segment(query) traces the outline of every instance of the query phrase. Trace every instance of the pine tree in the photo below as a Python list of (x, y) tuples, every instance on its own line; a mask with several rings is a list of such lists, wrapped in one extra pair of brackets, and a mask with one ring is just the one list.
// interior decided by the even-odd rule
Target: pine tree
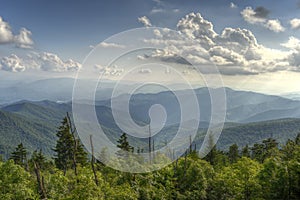
[(210, 164), (214, 166), (216, 163), (216, 159), (218, 152), (215, 144), (214, 137), (211, 132), (209, 135), (208, 146), (208, 148), (211, 149), (209, 153), (203, 158), (210, 163)]
[(234, 163), (237, 162), (237, 161), (239, 157), (238, 147), (237, 144), (232, 144), (234, 145), (231, 145), (229, 149), (228, 156), (230, 163)]
[(66, 170), (71, 168), (75, 168), (75, 173), (77, 173), (76, 170), (76, 165), (78, 164), (85, 165), (87, 162), (87, 154), (79, 140), (75, 138), (73, 134), (75, 134), (72, 130), (72, 125), (67, 115), (63, 120), (61, 125), (56, 135), (58, 138), (56, 146), (54, 150), (56, 154), (54, 158), (55, 163), (57, 168), (58, 168), (66, 172)]
[(265, 140), (264, 139), (262, 143), (264, 144), (264, 154), (263, 158), (264, 160), (272, 155), (273, 152), (276, 147), (277, 149), (278, 144), (275, 139), (271, 138), (269, 138)]
[(27, 151), (21, 142), (16, 148), (14, 152), (12, 152), (11, 159), (13, 159), (15, 163), (16, 164), (20, 165), (24, 167), (26, 165), (27, 159)]
[(242, 150), (242, 156), (245, 157), (250, 157), (250, 153), (248, 145), (246, 145)]
[(38, 165), (40, 169), (45, 169), (46, 165), (47, 165), (47, 161), (46, 158), (42, 152), (42, 150), (36, 151), (38, 150), (35, 150), (32, 155), (30, 161), (31, 162), (33, 163), (34, 162)]
[(76, 153), (76, 162), (81, 165), (83, 166), (87, 165), (88, 162), (87, 157), (87, 152), (86, 152), (84, 147), (80, 141), (81, 140), (77, 139), (77, 143), (78, 145)]
[(70, 168), (71, 168), (72, 164), (73, 148), (72, 150), (73, 143), (73, 139), (71, 134), (70, 133), (70, 128), (68, 124), (67, 118), (65, 117), (62, 122), (61, 126), (60, 126), (58, 131), (56, 135), (58, 138), (56, 146), (54, 150), (56, 154), (54, 158), (55, 163), (56, 167), (60, 169), (65, 171)]
[(295, 139), (295, 143), (298, 145), (300, 145), (300, 133), (298, 133)]
[(258, 161), (258, 162), (263, 163), (264, 159), (264, 145), (262, 144), (255, 143), (253, 147), (251, 148), (252, 154), (251, 153), (252, 159), (254, 159)]
[(117, 147), (120, 148), (120, 151), (117, 152), (118, 155), (122, 155), (124, 152), (124, 150), (126, 154), (131, 153), (133, 153), (134, 149), (132, 146), (130, 146), (129, 142), (127, 140), (127, 134), (125, 133), (123, 133), (118, 141), (117, 140), (118, 144)]

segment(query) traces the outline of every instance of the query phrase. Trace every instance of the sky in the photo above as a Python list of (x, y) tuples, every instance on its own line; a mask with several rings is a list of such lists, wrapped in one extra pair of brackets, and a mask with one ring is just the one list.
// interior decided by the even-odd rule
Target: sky
[[(184, 40), (179, 44), (172, 44), (172, 38), (162, 31), (160, 33), (166, 41), (174, 46), (175, 53), (186, 54), (196, 62), (200, 61), (198, 53), (203, 52), (210, 55), (210, 61), (216, 63), (220, 70), (226, 86), (238, 89), (277, 94), (300, 91), (300, 0), (279, 1), (263, 0), (213, 0), (209, 1), (201, 0), (133, 0), (119, 1), (115, 0), (89, 1), (73, 1), (69, 0), (61, 1), (40, 1), (36, 0), (18, 1), (0, 0), (0, 77), (17, 77), (41, 74), (51, 77), (61, 76), (74, 76), (75, 72), (82, 67), (82, 63), (88, 53), (98, 44), (115, 34), (131, 29), (143, 27), (154, 27), (169, 28), (185, 35), (185, 38), (196, 41), (193, 45)], [(170, 60), (170, 50), (166, 48), (164, 52), (147, 54), (147, 58), (165, 60)], [(112, 47), (106, 44), (106, 48), (119, 48), (116, 46)], [(161, 42), (161, 38), (155, 38), (157, 42)], [(106, 73), (109, 69), (100, 69)], [(176, 58), (171, 60), (176, 63)]]

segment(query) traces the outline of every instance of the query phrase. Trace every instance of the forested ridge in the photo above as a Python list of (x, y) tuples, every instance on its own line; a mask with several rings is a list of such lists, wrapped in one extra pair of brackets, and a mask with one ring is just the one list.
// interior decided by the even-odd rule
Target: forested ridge
[[(96, 160), (93, 155), (88, 155), (84, 148), (76, 136), (76, 131), (67, 115), (62, 122), (56, 134), (58, 139), (53, 149), (55, 156), (51, 159), (46, 159), (43, 152), (38, 149), (33, 153), (29, 155), (24, 144), (20, 143), (11, 154), (10, 159), (0, 161), (0, 199), (73, 199), (139, 199), (143, 200), (152, 199), (232, 199), (288, 199), (299, 199), (300, 193), (300, 134), (290, 139), (283, 145), (278, 144), (276, 140), (272, 138), (266, 139), (251, 146), (240, 146), (233, 144), (227, 149), (222, 151), (215, 146), (206, 157), (201, 159), (193, 148), (189, 148), (186, 153), (171, 164), (157, 171), (148, 173), (136, 174), (117, 171), (108, 167)], [(117, 142), (120, 149), (126, 152), (138, 152), (129, 143), (125, 132)], [(159, 159), (159, 155), (154, 158)]]

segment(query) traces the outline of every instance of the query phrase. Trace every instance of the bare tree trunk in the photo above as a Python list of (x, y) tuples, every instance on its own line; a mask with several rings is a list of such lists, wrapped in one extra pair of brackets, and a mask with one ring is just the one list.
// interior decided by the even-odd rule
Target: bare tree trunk
[(184, 166), (184, 172), (183, 179), (185, 179), (187, 168), (187, 152), (185, 152)]
[(152, 158), (155, 163), (154, 159), (155, 161), (155, 153), (154, 152), (155, 148), (154, 143), (154, 139), (152, 142), (152, 150), (153, 154), (152, 152)]
[(291, 198), (291, 176), (289, 166), (289, 161), (287, 164), (288, 181), (288, 195), (287, 199), (290, 200)]
[(29, 172), (29, 166), (27, 158), (27, 156), (25, 156), (25, 170)]
[(39, 166), (35, 161), (33, 161), (34, 167), (34, 171), (36, 175), (37, 179), (39, 194), (42, 200), (43, 199), (47, 199), (46, 193), (44, 185), (44, 180), (43, 176), (40, 175), (40, 171)]
[[(175, 181), (176, 179), (178, 177), (177, 173), (178, 165), (178, 158), (176, 158), (174, 169), (174, 175)], [(176, 180), (175, 183), (175, 188), (178, 188), (179, 186), (178, 180), (177, 182)]]
[(191, 155), (192, 151), (192, 139), (190, 134), (189, 139), (189, 152)]
[(148, 140), (149, 146), (149, 162), (151, 165), (151, 158), (152, 160), (151, 151), (151, 128), (149, 123), (149, 142)]
[(64, 167), (63, 172), (64, 176), (66, 176), (67, 168), (64, 164)]
[(94, 164), (95, 164), (94, 149), (93, 143), (92, 140), (92, 135), (90, 135), (90, 141), (92, 156), (91, 162), (92, 172), (93, 170), (95, 184), (96, 184), (98, 187), (99, 183), (97, 175)]
[(73, 137), (74, 142), (73, 151), (73, 163), (75, 176), (79, 175), (78, 174), (77, 171), (77, 167), (76, 154), (78, 146), (78, 141), (75, 135), (76, 131), (76, 129), (77, 128), (73, 127), (71, 120), (71, 119), (68, 112), (67, 113), (68, 125), (69, 125), (71, 133)]

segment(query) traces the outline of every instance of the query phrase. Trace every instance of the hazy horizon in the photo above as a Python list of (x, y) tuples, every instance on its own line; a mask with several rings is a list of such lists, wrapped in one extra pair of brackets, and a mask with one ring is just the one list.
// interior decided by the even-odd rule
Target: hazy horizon
[[(112, 12), (107, 12), (107, 8), (113, 8), (115, 2), (107, 1), (100, 3), (94, 0), (88, 4), (82, 2), (74, 3), (71, 8), (67, 2), (60, 2), (55, 6), (48, 2), (44, 5), (37, 1), (18, 2), (19, 6), (15, 6), (16, 2), (7, 2), (0, 10), (0, 66), (0, 76), (3, 87), (13, 81), (27, 82), (31, 80), (61, 78), (75, 78), (78, 70), (82, 71), (89, 63), (93, 63), (93, 69), (90, 73), (92, 79), (100, 75), (105, 79), (118, 80), (127, 72), (125, 67), (139, 65), (145, 62), (153, 62), (176, 68), (181, 75), (193, 82), (197, 82), (200, 78), (192, 78), (196, 73), (189, 69), (189, 64), (178, 55), (184, 55), (196, 68), (208, 62), (216, 65), (225, 86), (236, 90), (241, 90), (278, 95), (299, 92), (300, 78), (300, 16), (297, 1), (269, 3), (265, 1), (218, 1), (204, 2), (192, 1), (187, 4), (177, 1), (134, 1), (134, 3), (116, 2), (123, 8), (117, 17)], [(167, 79), (177, 85), (177, 78), (170, 76), (169, 72), (155, 72), (153, 66), (145, 66), (138, 71), (132, 81), (143, 80), (162, 80)], [(146, 50), (127, 54), (126, 58), (117, 60), (113, 66), (107, 66), (106, 60), (114, 55), (130, 49), (132, 45), (158, 45), (165, 44), (164, 49), (154, 51)], [(152, 36), (148, 34), (131, 36), (135, 41), (122, 37), (128, 29), (132, 29), (146, 27), (145, 32), (152, 32)], [(202, 67), (205, 71), (210, 70), (210, 65)]]

